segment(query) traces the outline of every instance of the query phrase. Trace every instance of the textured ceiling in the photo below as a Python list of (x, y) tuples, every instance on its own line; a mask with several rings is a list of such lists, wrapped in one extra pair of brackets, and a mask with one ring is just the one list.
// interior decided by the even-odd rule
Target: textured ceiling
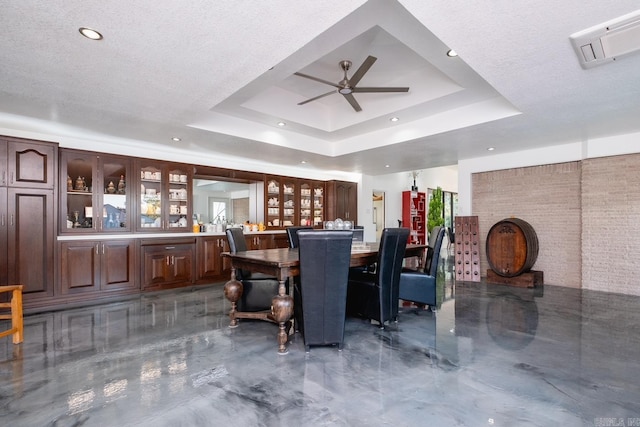
[[(161, 4), (123, 1), (70, 0), (58, 3), (27, 1), (4, 3), (0, 17), (0, 130), (13, 135), (42, 134), (61, 142), (76, 140), (101, 143), (123, 141), (153, 150), (188, 150), (222, 159), (248, 158), (251, 162), (289, 167), (378, 174), (455, 164), (459, 159), (490, 155), (485, 148), (497, 147), (492, 153), (502, 153), (624, 133), (640, 132), (640, 55), (629, 55), (607, 65), (587, 70), (581, 69), (569, 41), (570, 34), (636, 10), (637, 1), (541, 1), (523, 4), (503, 1), (439, 2), (428, 0), (255, 1), (223, 2), (198, 1)], [(343, 78), (337, 62), (349, 58), (356, 69), (369, 54), (379, 58), (362, 80), (360, 86), (411, 86), (407, 94), (354, 94), (364, 111), (356, 113), (338, 93), (298, 107), (297, 103), (331, 90), (330, 86), (293, 75), (297, 70), (336, 83)], [(78, 34), (79, 26), (95, 28), (105, 36), (100, 42), (89, 41)], [(445, 56), (447, 48), (454, 48), (461, 56), (453, 59)], [(183, 138), (179, 145), (170, 140), (174, 135)], [(389, 122), (391, 116), (401, 117), (399, 122)]]

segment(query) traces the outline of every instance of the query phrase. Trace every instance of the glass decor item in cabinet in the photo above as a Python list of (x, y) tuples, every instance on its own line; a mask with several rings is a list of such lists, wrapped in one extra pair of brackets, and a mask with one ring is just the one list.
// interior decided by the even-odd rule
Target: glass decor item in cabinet
[(313, 197), (312, 201), (313, 223), (312, 223), (314, 227), (322, 227), (324, 220), (324, 184), (320, 183), (315, 183), (312, 189)]

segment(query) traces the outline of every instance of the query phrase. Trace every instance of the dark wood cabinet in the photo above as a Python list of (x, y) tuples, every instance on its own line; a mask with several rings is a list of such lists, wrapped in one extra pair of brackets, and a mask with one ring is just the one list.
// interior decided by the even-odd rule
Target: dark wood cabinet
[(334, 181), (330, 181), (326, 183), (327, 198), (326, 196), (327, 211), (326, 215), (328, 220), (332, 221), (338, 218), (345, 220), (353, 221), (354, 226), (357, 222), (357, 183), (352, 182)]
[(183, 285), (192, 283), (194, 278), (195, 244), (195, 240), (189, 243), (175, 242), (161, 242), (141, 245), (141, 281), (143, 289), (169, 287)]
[(55, 245), (55, 226), (57, 215), (55, 199), (55, 173), (57, 166), (57, 144), (0, 137), (0, 284), (23, 284), (24, 305), (28, 307), (30, 302), (35, 299), (50, 297), (54, 294), (55, 267), (54, 263)]
[(225, 280), (229, 278), (231, 267), (229, 259), (221, 257), (222, 252), (228, 252), (229, 248), (226, 236), (202, 236), (197, 239), (197, 273), (196, 280), (200, 282), (207, 281), (214, 281)]
[(10, 138), (0, 140), (0, 184), (5, 186), (25, 188), (37, 188), (54, 189), (55, 184), (57, 148), (57, 144)]
[(94, 291), (104, 291), (130, 289), (137, 289), (135, 270), (135, 244), (131, 239), (98, 241), (92, 240), (60, 242), (60, 292), (64, 295), (69, 295)]
[(139, 186), (138, 211), (136, 225), (136, 231), (153, 232), (164, 231), (183, 232), (192, 230), (192, 168), (185, 164), (173, 163), (144, 159), (137, 159), (136, 164), (136, 174), (139, 174)]
[(246, 234), (245, 238), (247, 245), (248, 250), (268, 249), (272, 249), (276, 247), (273, 234)]
[(289, 226), (307, 226), (322, 227), (325, 215), (324, 207), (325, 203), (325, 182), (293, 178), (271, 176), (266, 178), (265, 193), (265, 209), (266, 227), (271, 228), (283, 228)]
[(88, 233), (108, 233), (131, 232), (132, 205), (135, 181), (132, 177), (132, 169), (131, 160), (127, 157), (93, 153), (84, 151), (62, 149), (60, 155), (60, 220), (59, 229), (61, 234)]
[(0, 187), (0, 243), (1, 247), (0, 258), (0, 285), (5, 285), (9, 284), (8, 279), (8, 259), (7, 255), (8, 249), (8, 211), (6, 202), (7, 200), (7, 187)]

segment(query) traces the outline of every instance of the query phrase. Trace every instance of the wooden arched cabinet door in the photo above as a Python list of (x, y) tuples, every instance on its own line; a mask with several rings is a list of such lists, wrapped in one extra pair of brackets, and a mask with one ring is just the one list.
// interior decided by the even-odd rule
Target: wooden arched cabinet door
[(7, 154), (7, 160), (6, 185), (10, 187), (31, 188), (40, 188), (53, 189), (55, 176), (57, 148), (54, 144), (44, 142), (42, 143), (31, 141), (23, 141), (15, 139), (8, 139)]

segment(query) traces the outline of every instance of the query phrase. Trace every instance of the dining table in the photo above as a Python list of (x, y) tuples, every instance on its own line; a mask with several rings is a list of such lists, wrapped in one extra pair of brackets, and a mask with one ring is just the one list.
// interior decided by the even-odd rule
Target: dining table
[[(288, 354), (287, 342), (288, 338), (287, 327), (293, 315), (293, 297), (287, 293), (286, 283), (289, 278), (293, 284), (293, 278), (300, 274), (299, 254), (297, 248), (276, 248), (231, 252), (223, 252), (222, 256), (229, 258), (231, 262), (231, 278), (224, 286), (224, 294), (231, 304), (229, 315), (230, 321), (229, 327), (234, 328), (238, 326), (238, 319), (257, 319), (269, 321), (279, 325), (277, 336), (278, 354)], [(271, 309), (257, 312), (243, 312), (237, 310), (237, 303), (242, 295), (243, 285), (236, 277), (237, 268), (266, 274), (276, 277), (279, 283), (278, 294), (273, 297)], [(374, 264), (377, 260), (379, 241), (365, 244), (353, 244), (351, 252), (350, 267), (364, 267)], [(415, 257), (422, 261), (427, 244), (407, 244), (404, 258)], [(290, 291), (294, 290), (292, 285)]]

